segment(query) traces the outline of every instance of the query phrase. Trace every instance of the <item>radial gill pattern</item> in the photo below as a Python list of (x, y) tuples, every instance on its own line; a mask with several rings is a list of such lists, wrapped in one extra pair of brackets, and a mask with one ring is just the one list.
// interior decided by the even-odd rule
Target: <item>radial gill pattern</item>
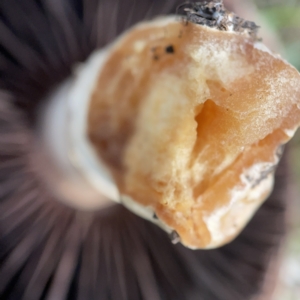
[(260, 295), (267, 289), (270, 267), (277, 256), (284, 230), (287, 178), (286, 161), (284, 157), (277, 172), (275, 190), (269, 199), (260, 209), (248, 226), (234, 242), (220, 249), (205, 251), (195, 251), (187, 249), (179, 244), (173, 245), (166, 233), (154, 225), (134, 215), (117, 204), (95, 212), (77, 211), (62, 204), (48, 187), (39, 172), (47, 172), (46, 162), (40, 159), (36, 124), (38, 108), (47, 92), (70, 75), (75, 64), (85, 60), (94, 49), (104, 46), (127, 28), (138, 21), (162, 14), (174, 13), (181, 1), (159, 0), (1, 0), (0, 5), (0, 221), (0, 299), (43, 299), (60, 300), (64, 299), (139, 300), (247, 300)]

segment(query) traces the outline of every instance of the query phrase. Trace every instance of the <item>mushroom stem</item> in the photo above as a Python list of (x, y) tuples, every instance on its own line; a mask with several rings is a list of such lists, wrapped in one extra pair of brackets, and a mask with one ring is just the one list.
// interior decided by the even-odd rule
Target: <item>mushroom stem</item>
[(44, 103), (47, 103), (41, 108), (40, 121), (40, 132), (43, 150), (43, 160), (47, 164), (46, 181), (51, 189), (57, 194), (59, 199), (66, 204), (75, 208), (85, 210), (96, 210), (112, 203), (111, 200), (119, 202), (119, 195), (118, 190), (108, 170), (104, 167), (92, 148), (86, 135), (86, 115), (91, 93), (105, 54), (105, 50), (100, 50), (95, 53), (86, 63), (78, 66), (75, 69), (74, 75), (59, 86), (49, 95)]

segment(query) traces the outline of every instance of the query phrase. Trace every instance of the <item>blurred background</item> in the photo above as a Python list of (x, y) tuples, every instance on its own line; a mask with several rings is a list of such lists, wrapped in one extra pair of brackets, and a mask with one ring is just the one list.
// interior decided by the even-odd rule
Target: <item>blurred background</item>
[[(270, 255), (268, 247), (263, 245), (253, 232), (260, 231), (260, 221), (266, 212), (272, 215), (274, 223), (266, 224), (266, 233), (272, 232), (269, 227), (283, 226), (272, 214), (272, 204), (267, 203), (256, 216), (254, 222), (232, 243), (220, 249), (209, 251), (190, 251), (179, 245), (173, 246), (166, 235), (157, 228), (118, 207), (102, 213), (89, 215), (64, 207), (49, 190), (43, 187), (40, 173), (31, 170), (40, 163), (28, 164), (29, 159), (37, 160), (33, 149), (32, 128), (14, 111), (0, 101), (0, 128), (2, 135), (10, 131), (12, 136), (0, 135), (0, 175), (1, 179), (0, 194), (0, 299), (23, 299), (97, 299), (86, 295), (104, 295), (106, 284), (118, 292), (106, 295), (102, 299), (129, 299), (122, 295), (125, 286), (139, 284), (149, 300), (158, 299), (179, 300), (188, 300), (177, 293), (184, 289), (209, 294), (201, 300), (221, 299), (243, 300), (247, 292), (251, 294), (260, 288), (259, 281), (266, 268), (266, 257), (254, 257), (255, 264), (251, 260), (256, 253)], [(0, 0), (0, 85), (13, 93), (23, 114), (30, 117), (37, 111), (32, 108), (41, 96), (40, 91), (47, 91), (72, 73), (73, 62), (84, 61), (95, 48), (104, 46), (124, 29), (142, 19), (165, 13), (175, 13), (176, 5), (185, 1), (156, 1), (150, 10), (149, 0), (124, 1), (96, 0)], [(274, 51), (279, 53), (300, 71), (300, 0), (223, 0), (229, 9), (261, 26), (260, 32), (265, 43)], [(275, 293), (271, 300), (300, 300), (300, 134), (299, 130), (287, 149), (291, 173), (288, 178), (288, 188), (284, 198), (289, 201), (287, 234), (279, 263), (274, 265), (274, 277), (280, 271)], [(152, 297), (156, 287), (166, 298)], [(115, 256), (124, 263), (121, 267), (114, 262)], [(139, 258), (138, 265), (131, 266), (134, 257)], [(242, 288), (236, 283), (243, 282)], [(1, 100), (7, 97), (0, 94)], [(269, 300), (265, 297), (258, 300)], [(112, 219), (115, 223), (111, 228)], [(100, 278), (104, 283), (101, 287)], [(247, 244), (249, 236), (251, 243)]]

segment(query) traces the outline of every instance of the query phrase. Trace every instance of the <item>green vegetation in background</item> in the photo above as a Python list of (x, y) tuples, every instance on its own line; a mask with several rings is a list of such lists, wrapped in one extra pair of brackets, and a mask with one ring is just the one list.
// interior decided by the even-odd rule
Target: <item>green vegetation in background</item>
[(282, 28), (286, 28), (290, 27), (299, 28), (300, 30), (300, 6), (271, 6), (260, 10), (263, 15), (268, 21), (275, 29), (279, 30)]
[(255, 2), (261, 14), (269, 24), (278, 34), (285, 48), (288, 61), (293, 65), (300, 71), (300, 0), (289, 1), (263, 0), (256, 0)]

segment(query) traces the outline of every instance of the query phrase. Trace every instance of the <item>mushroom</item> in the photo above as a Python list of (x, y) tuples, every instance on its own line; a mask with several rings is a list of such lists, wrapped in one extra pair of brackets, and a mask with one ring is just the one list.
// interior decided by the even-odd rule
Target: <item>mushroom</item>
[[(251, 299), (264, 293), (264, 283), (269, 282), (268, 274), (274, 269), (283, 236), (286, 201), (286, 161), (284, 156), (276, 176), (278, 180), (271, 197), (261, 206), (240, 235), (229, 244), (217, 249), (206, 251), (189, 249), (180, 243), (172, 245), (169, 238), (175, 243), (180, 240), (192, 249), (196, 247), (184, 238), (181, 231), (155, 212), (155, 206), (142, 204), (141, 198), (120, 196), (123, 190), (118, 180), (118, 170), (101, 154), (106, 148), (97, 148), (92, 132), (87, 133), (89, 122), (87, 116), (91, 115), (90, 94), (96, 95), (93, 88), (117, 44), (113, 44), (109, 51), (101, 50), (85, 62), (90, 53), (97, 48), (102, 48), (122, 31), (139, 20), (176, 11), (176, 1), (66, 1), (29, 0), (20, 2), (4, 1), (0, 3), (1, 12), (0, 35), (1, 46), (0, 67), (1, 76), (0, 115), (1, 128), (0, 149), (1, 202), (0, 217), (0, 294), (2, 298), (19, 299), (75, 299), (170, 299)], [(164, 21), (154, 20), (132, 29), (131, 34), (145, 25), (152, 28), (155, 22), (181, 26), (186, 30), (196, 27), (185, 19), (164, 18)], [(168, 44), (160, 50), (169, 59), (178, 54), (176, 45)], [(169, 236), (158, 227), (135, 215), (142, 215), (170, 232)], [(197, 16), (198, 7), (184, 6), (185, 11)], [(80, 108), (75, 105), (79, 97), (76, 91), (84, 92)], [(114, 203), (112, 199), (121, 201), (136, 213), (132, 213), (121, 205)], [(161, 58), (153, 55), (154, 63), (161, 64)], [(255, 42), (256, 51), (267, 49)], [(56, 84), (57, 90), (49, 94)], [(76, 76), (72, 79), (72, 67)], [(80, 84), (84, 78), (89, 82)], [(223, 11), (218, 11), (219, 18)], [(206, 27), (203, 32), (211, 30)]]
[[(195, 249), (215, 248), (232, 241), (245, 226), (272, 190), (275, 170), (281, 156), (284, 144), (290, 140), (300, 123), (300, 74), (278, 55), (272, 53), (256, 36), (257, 27), (254, 23), (243, 20), (217, 6), (219, 10), (216, 23), (195, 20), (189, 15), (186, 23), (177, 17), (164, 17), (141, 23), (129, 30), (110, 46), (93, 54), (85, 65), (78, 67), (75, 78), (66, 92), (61, 94), (66, 100), (70, 118), (65, 139), (77, 168), (98, 191), (107, 198), (123, 204), (133, 212), (157, 224), (170, 234), (174, 234), (185, 246)], [(219, 21), (222, 15), (222, 27)]]

